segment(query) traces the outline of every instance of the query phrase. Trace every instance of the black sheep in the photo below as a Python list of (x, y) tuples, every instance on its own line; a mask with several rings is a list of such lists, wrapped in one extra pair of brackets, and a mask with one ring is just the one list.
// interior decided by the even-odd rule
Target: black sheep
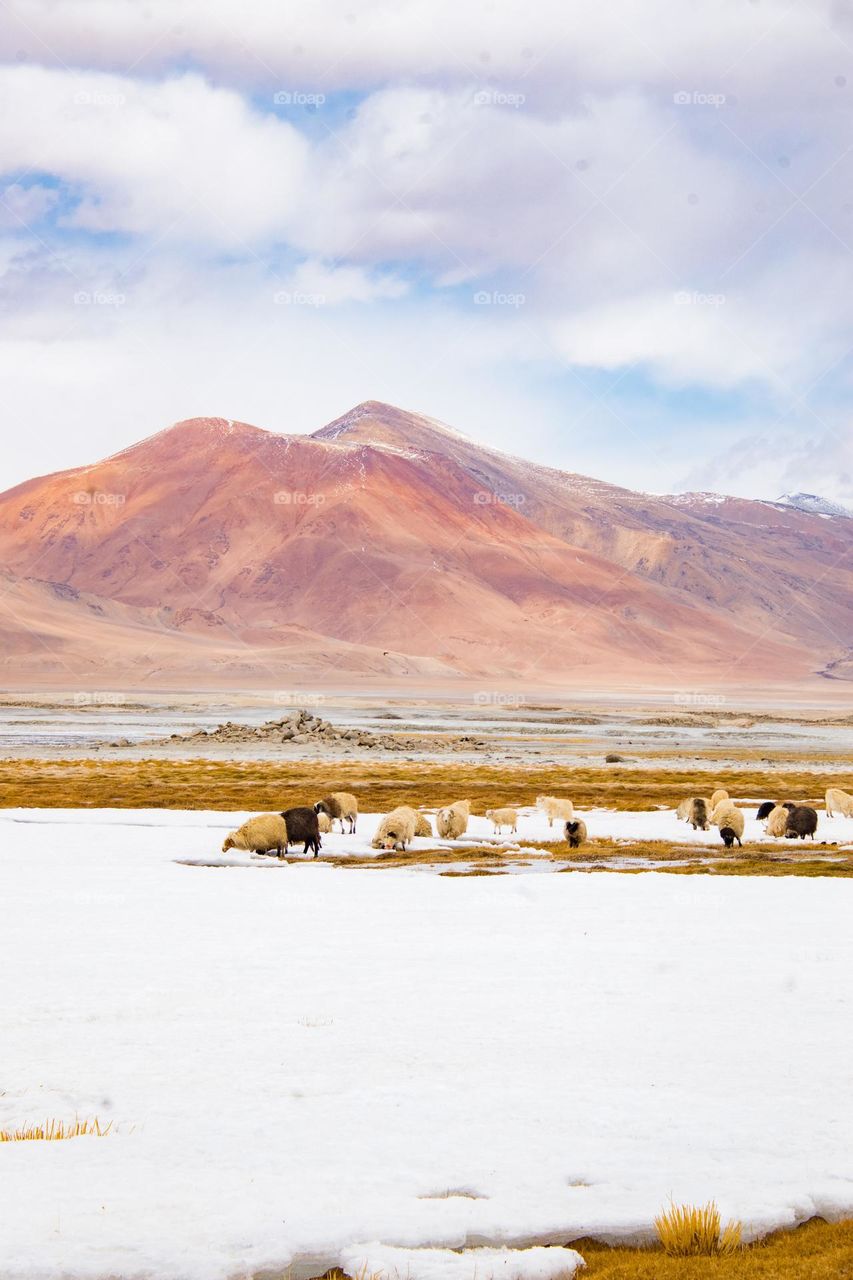
[(731, 827), (725, 826), (720, 829), (720, 835), (726, 847), (730, 849), (733, 845), (736, 838), (739, 845), (742, 847), (742, 841), (735, 831)]
[(776, 801), (765, 801), (760, 805), (755, 818), (760, 821), (765, 820), (776, 806)]
[(313, 856), (317, 858), (321, 845), (318, 818), (314, 810), (309, 807), (295, 807), (281, 813), (286, 825), (287, 835), (287, 845), (304, 841), (303, 853), (307, 854), (309, 849), (313, 849)]
[(818, 822), (818, 816), (816, 810), (808, 806), (800, 806), (790, 808), (787, 825), (786, 838), (800, 838), (804, 840), (808, 834), (814, 841), (814, 835)]

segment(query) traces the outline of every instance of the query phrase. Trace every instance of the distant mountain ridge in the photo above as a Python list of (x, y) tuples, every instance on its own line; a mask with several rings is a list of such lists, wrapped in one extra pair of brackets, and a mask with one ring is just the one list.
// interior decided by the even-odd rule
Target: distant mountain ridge
[(0, 625), (7, 683), (44, 683), (85, 688), (126, 685), (281, 688), (291, 681), (395, 680), (504, 682), (598, 688), (630, 684), (674, 688), (803, 681), (818, 672), (846, 679), (853, 609), (853, 523), (794, 506), (703, 494), (657, 498), (487, 449), (429, 417), (369, 400), (311, 435), (282, 435), (227, 418), (190, 418), (97, 463), (25, 482), (0, 495)]
[(816, 514), (837, 517), (853, 518), (853, 511), (841, 505), (817, 495), (799, 492), (794, 494), (784, 494), (776, 500), (776, 505), (789, 507), (812, 514)]

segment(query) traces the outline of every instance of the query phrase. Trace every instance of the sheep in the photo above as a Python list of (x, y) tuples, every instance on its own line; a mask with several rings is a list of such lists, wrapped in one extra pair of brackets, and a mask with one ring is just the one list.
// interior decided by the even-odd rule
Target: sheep
[(333, 827), (335, 821), (340, 822), (341, 833), (344, 834), (344, 822), (349, 825), (349, 834), (355, 833), (358, 810), (358, 803), (356, 797), (350, 793), (344, 792), (332, 792), (314, 805), (314, 810), (316, 814), (327, 813)]
[(568, 842), (570, 848), (577, 848), (582, 844), (586, 842), (588, 837), (587, 827), (584, 821), (580, 819), (565, 822), (565, 837)]
[(493, 822), (495, 834), (501, 834), (502, 827), (508, 826), (513, 834), (517, 831), (517, 823), (518, 815), (516, 809), (509, 807), (491, 809), (487, 810), (485, 816)]
[(282, 815), (267, 813), (249, 819), (227, 836), (222, 846), (223, 854), (232, 849), (249, 852), (266, 853), (273, 851), (282, 859), (287, 848), (288, 836), (285, 820)]
[(537, 796), (536, 801), (536, 807), (544, 811), (548, 821), (548, 827), (552, 827), (555, 818), (564, 821), (572, 820), (574, 813), (573, 803), (569, 800), (550, 796)]
[(304, 841), (303, 853), (307, 854), (311, 848), (315, 859), (318, 855), (321, 847), (318, 816), (312, 808), (305, 806), (290, 808), (281, 814), (287, 828), (287, 844)]
[(322, 834), (327, 834), (331, 832), (331, 820), (329, 816), (326, 812), (323, 811), (317, 814), (319, 832)]
[(694, 830), (698, 828), (704, 830), (708, 830), (708, 801), (702, 797), (692, 798), (688, 820), (691, 824)]
[(439, 810), (436, 815), (436, 827), (439, 837), (446, 839), (454, 839), (466, 833), (470, 812), (470, 799), (456, 802)]
[[(743, 811), (738, 808), (731, 800), (725, 799), (714, 808), (709, 819), (710, 824), (717, 827), (722, 831), (723, 827), (732, 832), (741, 847), (745, 823)], [(731, 845), (732, 840), (724, 838), (727, 847)]]
[(783, 805), (776, 805), (768, 816), (765, 826), (766, 833), (770, 836), (776, 838), (780, 838), (785, 836), (788, 825), (789, 812), (788, 808)]
[(777, 801), (766, 801), (761, 803), (756, 814), (756, 819), (759, 821), (765, 821), (777, 806)]
[(433, 837), (432, 827), (428, 817), (424, 813), (416, 812), (415, 837)]
[(809, 806), (800, 805), (793, 808), (789, 811), (787, 827), (785, 833), (786, 838), (799, 838), (804, 840), (808, 834), (814, 841), (814, 836), (818, 823), (818, 816), (816, 810)]
[(846, 817), (853, 817), (853, 796), (839, 788), (827, 788), (825, 799), (827, 816), (831, 817), (837, 814)]
[(377, 849), (404, 851), (415, 835), (418, 815), (410, 806), (400, 806), (383, 817), (372, 841), (372, 847)]
[(730, 799), (728, 791), (723, 789), (717, 789), (712, 794), (710, 802), (710, 807), (712, 811), (724, 800)]
[(689, 821), (693, 800), (692, 796), (681, 800), (676, 809), (676, 818), (683, 821)]

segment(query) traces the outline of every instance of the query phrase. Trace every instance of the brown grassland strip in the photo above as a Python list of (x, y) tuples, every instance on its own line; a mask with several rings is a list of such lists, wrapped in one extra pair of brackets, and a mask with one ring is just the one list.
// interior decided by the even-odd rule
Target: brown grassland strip
[(658, 1248), (614, 1248), (587, 1240), (575, 1241), (572, 1245), (585, 1258), (586, 1268), (579, 1274), (594, 1280), (853, 1280), (853, 1220), (829, 1224), (816, 1219), (795, 1230), (775, 1233), (764, 1240), (726, 1257), (670, 1257)]
[(842, 785), (844, 779), (803, 769), (652, 769), (618, 765), (571, 769), (551, 764), (490, 765), (486, 753), (482, 765), (450, 761), (283, 761), (185, 759), (0, 759), (0, 807), (91, 807), (247, 810), (252, 811), (279, 810), (318, 798), (330, 789), (350, 789), (358, 796), (361, 810), (384, 812), (403, 802), (430, 808), (469, 796), (475, 814), (500, 804), (532, 804), (541, 792), (570, 797), (578, 808), (611, 807), (629, 810), (671, 807), (684, 795), (707, 795), (723, 784), (733, 797), (791, 798), (803, 803), (821, 804), (826, 785)]

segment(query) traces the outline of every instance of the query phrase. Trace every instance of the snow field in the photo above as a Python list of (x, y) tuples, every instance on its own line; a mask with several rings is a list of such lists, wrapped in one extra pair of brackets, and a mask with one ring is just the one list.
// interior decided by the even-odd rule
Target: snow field
[[(116, 1126), (108, 1138), (0, 1145), (3, 1280), (112, 1276), (219, 1280), (287, 1266), (301, 1280), (334, 1265), (381, 1264), (415, 1280), (487, 1280), (491, 1274), (537, 1280), (570, 1269), (571, 1258), (518, 1252), (526, 1246), (564, 1245), (584, 1235), (642, 1240), (667, 1199), (717, 1202), (755, 1234), (818, 1214), (831, 1218), (853, 1212), (851, 886), (848, 881), (664, 876), (515, 876), (461, 879), (257, 860), (280, 874), (257, 876), (238, 866), (182, 864), (207, 857), (242, 815), (133, 811), (4, 811), (0, 855), (2, 1002), (0, 1126), (94, 1114)], [(369, 842), (374, 823), (366, 817), (352, 843)], [(492, 1261), (473, 1252), (484, 1245), (504, 1252)]]

